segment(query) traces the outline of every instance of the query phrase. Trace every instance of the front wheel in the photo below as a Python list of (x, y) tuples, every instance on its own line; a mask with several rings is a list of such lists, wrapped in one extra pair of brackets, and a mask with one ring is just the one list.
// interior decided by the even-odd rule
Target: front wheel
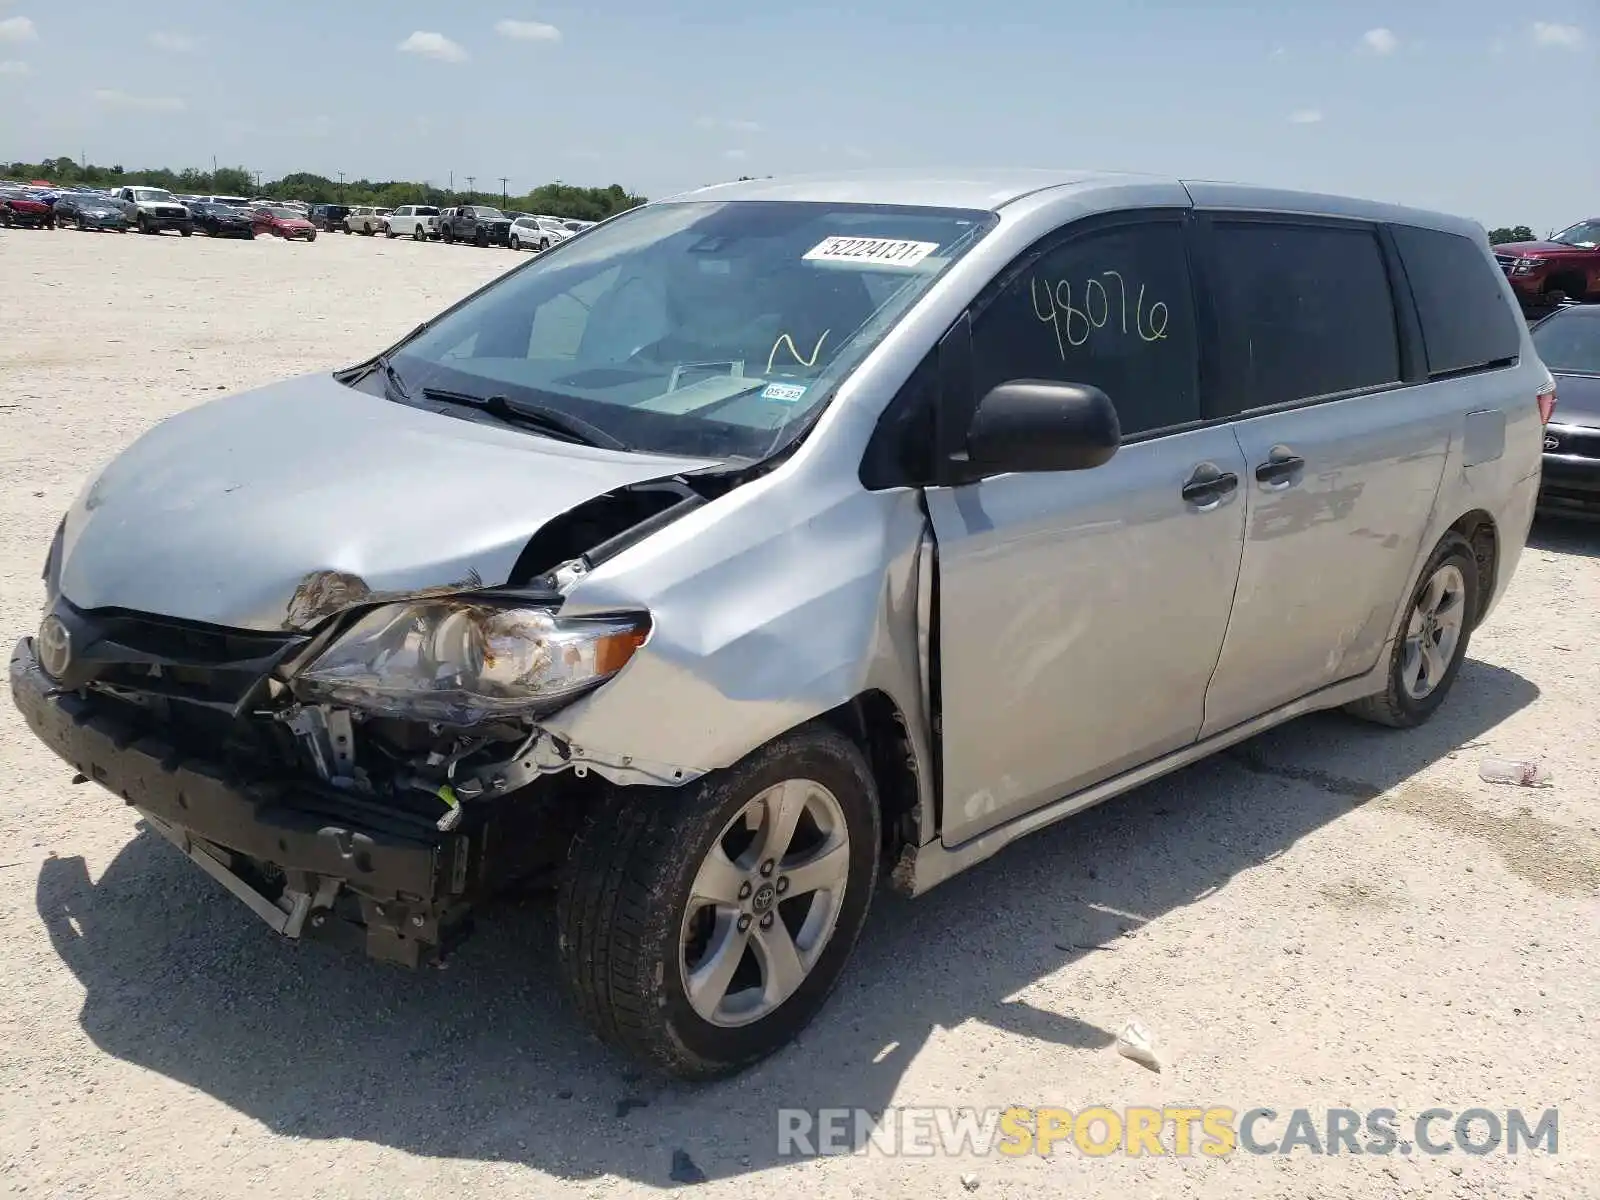
[(514, 251), (521, 251), (521, 244), (520, 239), (514, 235), (509, 240), (509, 248)]
[(316, 241), (316, 231), (312, 231), (305, 234), (305, 239), (308, 243)]
[(142, 234), (150, 235), (156, 233), (146, 215), (140, 214), (137, 219), (137, 227)]
[(192, 229), (188, 227), (180, 227), (180, 235), (185, 238), (192, 236)]
[(733, 1074), (782, 1048), (812, 1020), (842, 975), (867, 916), (877, 876), (880, 820), (875, 782), (856, 744), (829, 727), (816, 725), (787, 734), (730, 767), (677, 789), (614, 789), (596, 806), (574, 843), (558, 900), (559, 951), (567, 981), (580, 1012), (602, 1038), (671, 1074), (690, 1080)]
[(538, 243), (536, 248), (538, 252), (542, 253), (548, 250), (550, 245), (548, 238), (541, 238)]
[(455, 239), (452, 227), (447, 225), (441, 230), (440, 239), (447, 244), (453, 244)]
[(1390, 658), (1385, 690), (1350, 704), (1345, 710), (1360, 718), (1396, 728), (1411, 728), (1425, 722), (1443, 702), (1458, 675), (1480, 604), (1478, 567), (1472, 545), (1462, 536), (1452, 532), (1442, 539), (1427, 563), (1408, 603)]
[(385, 228), (385, 234), (386, 238), (391, 240), (394, 239), (398, 236), (392, 226), (386, 225)]

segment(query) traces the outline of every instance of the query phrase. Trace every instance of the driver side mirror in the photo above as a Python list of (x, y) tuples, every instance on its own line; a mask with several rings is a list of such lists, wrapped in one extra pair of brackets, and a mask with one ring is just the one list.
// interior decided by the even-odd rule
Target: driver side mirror
[(1120, 421), (1109, 396), (1094, 386), (1034, 380), (1016, 380), (997, 385), (981, 399), (968, 430), (967, 449), (970, 465), (985, 475), (1019, 472), (1047, 472), (1090, 469), (1104, 464), (1116, 453), (1121, 441)]

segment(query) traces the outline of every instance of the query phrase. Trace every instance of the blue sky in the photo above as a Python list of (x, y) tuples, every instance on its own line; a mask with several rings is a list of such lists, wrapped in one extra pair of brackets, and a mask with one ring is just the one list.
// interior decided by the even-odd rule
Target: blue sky
[(724, 0), (616, 0), (605, 6), (555, 2), (371, 0), (86, 0), (70, 5), (0, 0), (0, 160), (86, 153), (92, 161), (136, 165), (245, 165), (270, 177), (292, 170), (463, 183), (496, 193), (505, 174), (515, 192), (549, 180), (623, 185), (656, 196), (736, 176), (881, 166), (1055, 166), (1129, 169), (1336, 191), (1450, 210), (1493, 224), (1529, 222), (1540, 230), (1600, 211), (1600, 128), (1593, 86), (1600, 77), (1600, 9), (1593, 0), (1530, 0), (1530, 6), (1483, 0), (1283, 0), (1282, 4), (1161, 0), (877, 0), (868, 15), (840, 6)]

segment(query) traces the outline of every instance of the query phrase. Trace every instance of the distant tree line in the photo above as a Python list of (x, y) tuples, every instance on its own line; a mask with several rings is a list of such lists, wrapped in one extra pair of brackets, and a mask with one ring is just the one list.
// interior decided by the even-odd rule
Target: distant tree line
[[(107, 188), (134, 185), (158, 186), (181, 194), (214, 194), (301, 200), (310, 203), (337, 203), (396, 207), (406, 204), (446, 205), (468, 203), (502, 204), (498, 192), (450, 190), (412, 181), (332, 180), (312, 173), (298, 172), (257, 184), (255, 174), (242, 168), (220, 168), (211, 172), (190, 168), (175, 171), (169, 168), (127, 170), (122, 166), (81, 165), (68, 156), (36, 162), (0, 164), (0, 173), (9, 178), (26, 180), (41, 179), (56, 184)], [(553, 181), (526, 193), (507, 196), (503, 202), (509, 209), (583, 220), (600, 220), (645, 203), (646, 198), (613, 184), (608, 187), (580, 187)]]
[(1535, 235), (1530, 227), (1523, 225), (1512, 227), (1500, 227), (1488, 231), (1488, 240), (1493, 245), (1536, 240)]

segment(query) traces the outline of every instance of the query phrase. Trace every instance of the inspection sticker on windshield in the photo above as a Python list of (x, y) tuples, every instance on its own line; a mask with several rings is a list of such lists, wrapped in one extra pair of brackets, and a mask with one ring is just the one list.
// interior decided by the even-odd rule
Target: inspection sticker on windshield
[(913, 267), (938, 248), (938, 243), (891, 239), (833, 236), (825, 239), (803, 255), (803, 259), (811, 261), (856, 262), (878, 266)]
[(807, 390), (806, 385), (771, 383), (766, 386), (760, 394), (763, 399), (792, 403), (801, 399)]

